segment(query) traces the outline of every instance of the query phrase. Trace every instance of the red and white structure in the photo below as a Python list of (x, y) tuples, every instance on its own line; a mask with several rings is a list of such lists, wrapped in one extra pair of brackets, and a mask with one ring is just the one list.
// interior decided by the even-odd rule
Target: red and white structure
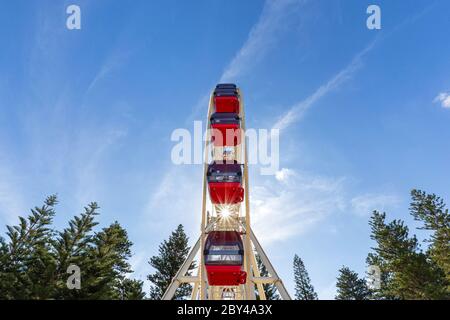
[[(172, 281), (162, 299), (171, 300), (178, 287), (184, 283), (191, 283), (193, 287), (191, 298), (195, 300), (255, 300), (257, 294), (262, 301), (266, 299), (263, 284), (274, 284), (282, 299), (290, 300), (289, 294), (254, 234), (251, 228), (249, 197), (248, 158), (245, 134), (245, 114), (242, 93), (235, 84), (218, 84), (211, 95), (208, 109), (207, 126), (207, 138), (205, 144), (202, 204), (200, 236), (184, 263)], [(261, 277), (257, 262), (257, 254), (270, 274), (265, 277)], [(187, 275), (189, 268), (196, 259), (198, 268), (195, 276)]]

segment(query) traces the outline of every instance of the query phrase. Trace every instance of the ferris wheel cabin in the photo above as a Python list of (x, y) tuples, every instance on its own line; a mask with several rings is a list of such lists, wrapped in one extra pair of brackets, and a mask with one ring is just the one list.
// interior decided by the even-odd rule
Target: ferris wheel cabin
[(242, 186), (242, 166), (236, 162), (232, 163), (221, 163), (213, 162), (208, 166), (207, 175), (207, 179), (210, 198), (213, 204), (236, 204), (242, 202), (244, 197), (244, 190)]
[(215, 147), (231, 146), (235, 147), (241, 143), (240, 119), (238, 113), (221, 113), (217, 112), (212, 114), (210, 118), (210, 122), (212, 130), (211, 139)]
[(214, 103), (216, 112), (225, 113), (235, 113), (240, 114), (239, 93), (235, 84), (220, 84), (216, 86), (214, 93)]
[(204, 252), (205, 266), (209, 285), (222, 286), (235, 286), (246, 283), (246, 273), (243, 269), (243, 260), (244, 252), (242, 239), (240, 235), (237, 231), (211, 231), (208, 235), (205, 245)]

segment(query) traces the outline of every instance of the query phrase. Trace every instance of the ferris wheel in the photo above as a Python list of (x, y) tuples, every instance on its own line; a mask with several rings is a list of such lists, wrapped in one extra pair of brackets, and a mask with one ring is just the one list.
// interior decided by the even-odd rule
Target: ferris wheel
[[(185, 283), (191, 283), (192, 289), (191, 300), (256, 300), (257, 296), (261, 300), (266, 300), (264, 284), (274, 284), (283, 300), (291, 300), (290, 296), (252, 230), (250, 217), (248, 159), (245, 131), (245, 110), (241, 90), (234, 84), (218, 84), (210, 96), (207, 118), (207, 132), (204, 150), (204, 165), (200, 236), (163, 296), (164, 301), (172, 299), (179, 286)], [(268, 272), (269, 276), (261, 276), (257, 261), (257, 255)], [(192, 263), (198, 260), (196, 275), (188, 275)]]

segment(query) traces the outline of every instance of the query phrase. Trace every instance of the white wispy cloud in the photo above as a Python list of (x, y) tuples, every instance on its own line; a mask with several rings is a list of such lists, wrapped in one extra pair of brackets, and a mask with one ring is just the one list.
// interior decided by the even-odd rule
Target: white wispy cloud
[(202, 185), (202, 167), (198, 166), (173, 166), (164, 173), (158, 183), (150, 186), (149, 191), (149, 199), (144, 209), (143, 215), (148, 227), (162, 232), (171, 230), (175, 226), (180, 223), (184, 225), (188, 234), (196, 236), (201, 217)]
[[(322, 176), (316, 173), (298, 171), (293, 169), (283, 168), (274, 176), (260, 176), (252, 182), (250, 202), (251, 206), (252, 226), (262, 241), (266, 245), (300, 236), (314, 229), (322, 222), (332, 216), (351, 214), (365, 217), (375, 210), (385, 211), (400, 205), (402, 200), (397, 194), (377, 193), (370, 193), (362, 194), (352, 191), (350, 180), (345, 177), (336, 177)], [(331, 228), (329, 232), (336, 233), (335, 229)]]
[(370, 215), (374, 210), (385, 211), (389, 208), (394, 207), (400, 204), (401, 200), (398, 196), (385, 194), (363, 194), (365, 195), (354, 196), (350, 201), (352, 212), (357, 215), (364, 216)]
[(237, 77), (244, 73), (253, 65), (264, 57), (268, 50), (274, 46), (276, 42), (278, 33), (286, 26), (288, 20), (296, 11), (307, 0), (267, 0), (257, 23), (252, 28), (245, 43), (236, 54), (223, 73), (219, 82), (226, 82), (235, 81)]
[(450, 93), (446, 92), (442, 92), (434, 99), (434, 103), (440, 103), (440, 105), (444, 108), (449, 108), (450, 110)]
[(293, 170), (285, 168), (282, 168), (282, 169), (276, 172), (275, 175), (276, 180), (280, 181), (281, 182), (286, 182), (289, 178), (290, 177), (294, 174)]
[[(166, 198), (175, 187), (176, 177), (176, 169), (171, 167), (163, 176), (160, 182), (157, 186), (152, 192), (150, 199), (147, 206), (149, 210), (153, 209), (159, 205), (163, 201), (167, 200)], [(179, 178), (179, 173), (178, 176)]]
[[(311, 108), (316, 102), (332, 91), (337, 89), (347, 81), (352, 78), (357, 71), (363, 66), (363, 61), (366, 55), (371, 52), (378, 43), (389, 37), (390, 37), (400, 30), (417, 21), (430, 11), (437, 3), (433, 3), (416, 14), (408, 17), (397, 25), (390, 31), (384, 34), (380, 34), (362, 50), (354, 56), (352, 60), (348, 65), (315, 91), (312, 95), (290, 107), (278, 120), (273, 127), (281, 130), (286, 129), (301, 118), (307, 110)], [(436, 99), (442, 103), (444, 107), (450, 106), (450, 99), (448, 93), (441, 93)]]
[(378, 38), (373, 41), (361, 51), (355, 55), (351, 62), (343, 69), (336, 74), (329, 80), (321, 86), (311, 95), (305, 99), (295, 104), (286, 111), (273, 126), (274, 129), (285, 130), (294, 123), (302, 118), (305, 112), (309, 109), (319, 100), (334, 90), (338, 89), (343, 83), (352, 78), (355, 73), (360, 69), (363, 64), (363, 58), (374, 48)]
[(75, 198), (81, 207), (97, 198), (99, 194), (105, 186), (99, 176), (99, 171), (107, 160), (107, 156), (114, 146), (117, 146), (120, 141), (126, 138), (128, 132), (125, 127), (108, 124), (104, 129), (103, 133), (95, 132), (87, 128), (74, 139), (74, 146), (71, 151), (72, 155), (72, 163), (76, 181)]
[(289, 172), (289, 176), (284, 176), (282, 180), (269, 176), (265, 181), (259, 181), (251, 189), (251, 211), (253, 228), (262, 242), (266, 245), (273, 242), (285, 240), (305, 233), (310, 230), (329, 215), (345, 209), (344, 186), (345, 178), (334, 178), (322, 177), (312, 174), (303, 172), (299, 173), (291, 169), (285, 169), (284, 172)]
[[(345, 178), (337, 178), (325, 177), (315, 174), (300, 174), (291, 169), (284, 168), (275, 173), (275, 180), (268, 184), (257, 185), (252, 191), (253, 217), (254, 227), (265, 243), (288, 239), (306, 232), (330, 215), (342, 212), (348, 207), (349, 203), (346, 193)], [(375, 46), (377, 38), (361, 51), (357, 53), (349, 64), (316, 90), (313, 94), (293, 106), (277, 120), (272, 129), (284, 130), (301, 119), (304, 113), (320, 99), (339, 87), (359, 70), (363, 64), (363, 59)], [(374, 200), (388, 200), (388, 198), (376, 198), (375, 194), (372, 198), (355, 198), (351, 205), (363, 205), (363, 200)]]
[[(350, 198), (346, 196), (350, 189), (344, 184), (345, 178), (337, 178), (321, 177), (315, 174), (308, 175), (307, 178), (299, 174), (292, 175), (293, 170), (283, 169), (276, 173), (275, 177), (276, 183), (272, 183), (272, 186), (280, 186), (268, 188), (266, 183), (261, 187), (253, 188), (252, 195), (255, 208), (253, 212), (255, 227), (260, 229), (259, 234), (269, 242), (286, 239), (303, 233), (313, 228), (320, 221), (325, 219), (328, 215), (346, 211), (349, 207), (352, 213), (360, 215), (367, 215), (373, 210), (384, 210), (388, 208), (397, 206), (401, 201), (400, 197), (393, 194), (372, 194), (355, 195)], [(428, 12), (429, 7), (418, 14), (404, 21), (383, 37), (379, 35), (362, 50), (355, 55), (349, 64), (333, 76), (308, 97), (291, 106), (273, 125), (273, 129), (285, 130), (297, 121), (301, 120), (306, 111), (313, 107), (319, 100), (342, 86), (345, 82), (350, 80), (364, 66), (364, 58), (373, 50), (377, 43), (390, 36), (402, 28), (415, 21)], [(442, 93), (434, 100), (446, 107), (450, 102), (450, 94)], [(334, 283), (321, 294), (321, 298), (333, 298)]]
[(187, 126), (192, 125), (192, 122), (198, 119), (198, 115), (200, 114), (203, 116), (207, 115), (206, 114), (206, 109), (209, 104), (210, 94), (211, 93), (205, 93), (203, 96), (202, 95), (192, 109), (190, 114), (185, 123)]
[(100, 67), (100, 68), (89, 85), (87, 92), (91, 91), (100, 81), (109, 75), (116, 70), (123, 66), (128, 60), (130, 56), (130, 51), (124, 50), (113, 50), (108, 56)]
[[(281, 32), (286, 27), (287, 21), (292, 19), (302, 4), (308, 2), (308, 0), (266, 0), (265, 4), (256, 24), (252, 27), (246, 40), (226, 67), (219, 79), (219, 83), (236, 82), (238, 77), (250, 71), (257, 63), (261, 61), (270, 49), (274, 47)], [(200, 97), (198, 101), (192, 109), (191, 115), (187, 119), (186, 123), (191, 123), (198, 114), (202, 110), (208, 105), (210, 95), (209, 91)]]

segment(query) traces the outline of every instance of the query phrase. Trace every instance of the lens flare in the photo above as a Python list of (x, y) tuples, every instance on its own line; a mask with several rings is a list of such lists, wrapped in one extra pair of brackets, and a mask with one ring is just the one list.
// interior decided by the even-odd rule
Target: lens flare
[(232, 213), (230, 209), (231, 208), (225, 207), (220, 211), (220, 215), (224, 218), (227, 218), (231, 216)]

